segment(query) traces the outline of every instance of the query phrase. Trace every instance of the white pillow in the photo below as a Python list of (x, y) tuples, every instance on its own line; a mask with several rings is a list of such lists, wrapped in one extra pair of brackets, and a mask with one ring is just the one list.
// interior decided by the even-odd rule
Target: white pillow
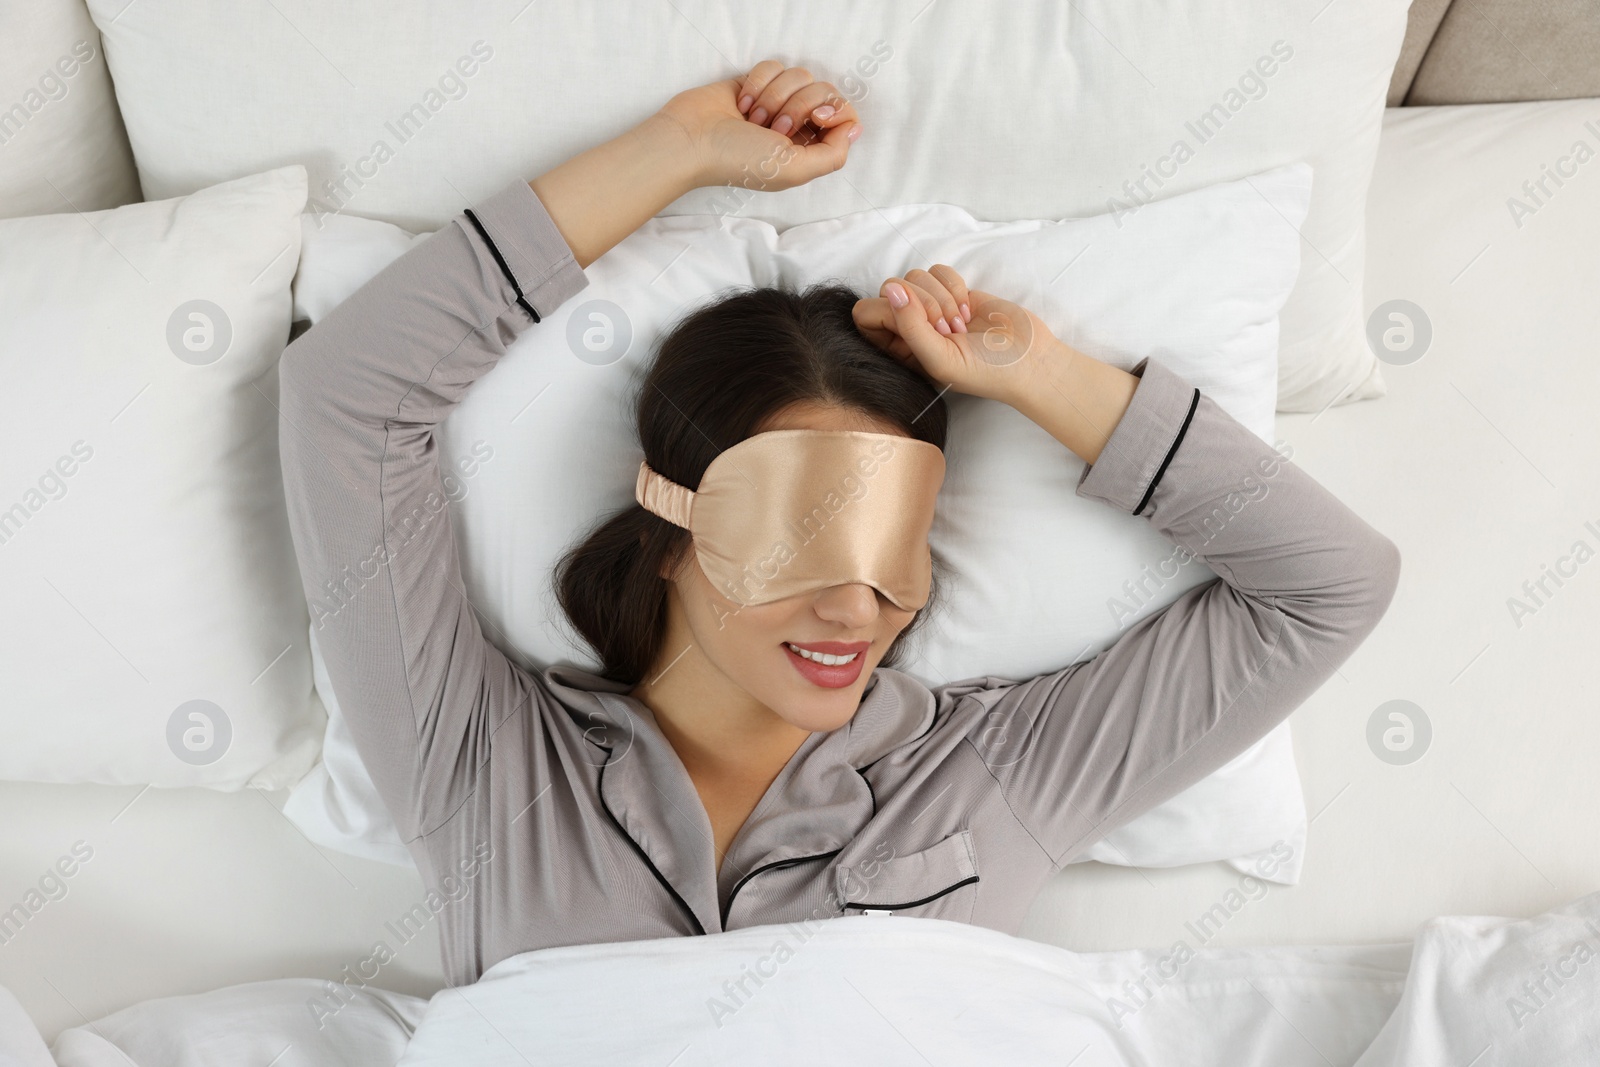
[[(598, 668), (561, 613), (551, 581), (555, 560), (600, 517), (631, 502), (639, 453), (626, 400), (664, 327), (727, 285), (844, 279), (870, 295), (888, 275), (947, 261), (979, 288), (1005, 295), (1036, 312), (1065, 340), (1124, 368), (1155, 354), (1268, 441), (1272, 437), (1278, 312), (1297, 274), (1297, 225), (1309, 201), (1310, 167), (1298, 164), (1151, 205), (1134, 218), (984, 223), (949, 205), (901, 206), (788, 229), (746, 219), (685, 216), (652, 219), (587, 269), (590, 287), (519, 339), (443, 423), (439, 436), (468, 591), (492, 639), (531, 669), (558, 662)], [(1217, 575), (1196, 560), (1180, 570), (1143, 609), (1116, 618), (1106, 607), (1125, 581), (1177, 551), (1144, 519), (1122, 514), (1073, 492), (1084, 464), (1041, 429), (1003, 404), (947, 394), (952, 416), (947, 475), (931, 540), (960, 573), (901, 668), (931, 687), (983, 674), (1026, 678), (1061, 668), (1110, 645), (1126, 627)], [(1083, 859), (1158, 866), (1227, 858), (1245, 869), (1277, 840), (1302, 841), (1305, 813), (1286, 723), (1223, 769), (1101, 841)], [(319, 844), (410, 863), (338, 723), (337, 699), (318, 678), (331, 723), (323, 768), (298, 786), (287, 811)], [(304, 262), (295, 284), (298, 315), (334, 306), (411, 243), (385, 223), (346, 218), (320, 232), (307, 220)], [(577, 336), (599, 324), (630, 335), (632, 344), (611, 363), (578, 357)], [(1279, 880), (1298, 877), (1299, 846)]]
[(350, 1064), (396, 1064), (402, 1057), (430, 1002), (425, 998), (390, 991), (362, 980), (341, 982), (299, 977), (246, 982), (204, 992), (144, 1000), (88, 1023), (62, 1030), (49, 1049), (58, 1067), (155, 1067), (160, 1064), (175, 1067), (325, 1067)]
[(0, 217), (106, 209), (142, 199), (128, 140), (114, 95), (98, 32), (81, 0), (31, 0), (7, 5), (0, 40)]
[(794, 0), (732, 6), (713, 0), (640, 5), (622, 0), (563, 0), (502, 8), (493, 19), (465, 0), (395, 0), (376, 18), (362, 5), (234, 5), (223, 24), (204, 0), (88, 0), (102, 31), (146, 196), (169, 196), (292, 160), (309, 167), (314, 211), (376, 217), (413, 230), (431, 230), (516, 177), (530, 178), (640, 121), (677, 91), (743, 73), (768, 56), (805, 67), (857, 103), (865, 131), (844, 171), (791, 190), (700, 189), (667, 207), (665, 214), (733, 212), (782, 227), (890, 205), (945, 202), (986, 220), (1086, 216), (1165, 197), (1305, 159), (1317, 169), (1317, 188), (1303, 230), (1301, 278), (1284, 309), (1279, 411), (1316, 411), (1343, 394), (1346, 401), (1383, 395), (1384, 383), (1364, 339), (1361, 307), (1365, 202), (1389, 80), (1406, 28), (1407, 0), (1344, 0), (1328, 3), (1084, 0), (1017, 0), (1003, 6), (906, 1)]
[(1473, 1062), (1540, 1065), (1594, 1065), (1600, 1057), (1600, 896), (1597, 890), (1524, 920), (1493, 916), (1437, 916), (1419, 925), (1402, 995), (1391, 1016), (1358, 1061), (1359, 1067), (1408, 1067), (1419, 1064), (1469, 1064)]
[(306, 611), (287, 521), (277, 449), (276, 366), (288, 332), (306, 189), (304, 168), (292, 165), (174, 199), (82, 215), (71, 213), (0, 221), (0, 359), (11, 400), (0, 426), (0, 604), (0, 673), (7, 687), (0, 709), (0, 779), (189, 786), (282, 788), (302, 777), (314, 762), (325, 723), (312, 697)]
[(52, 1056), (32, 1019), (8, 988), (0, 987), (0, 1063), (7, 1067), (60, 1067), (58, 1061)]

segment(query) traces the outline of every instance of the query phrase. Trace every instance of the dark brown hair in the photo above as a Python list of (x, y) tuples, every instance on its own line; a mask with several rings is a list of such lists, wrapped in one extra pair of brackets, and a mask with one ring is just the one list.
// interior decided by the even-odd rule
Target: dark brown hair
[[(722, 291), (714, 300), (686, 314), (663, 338), (634, 395), (638, 441), (651, 468), (679, 484), (696, 488), (714, 457), (761, 430), (765, 422), (796, 402), (812, 402), (854, 410), (944, 449), (948, 423), (946, 407), (935, 385), (875, 346), (856, 328), (851, 311), (861, 295), (844, 284), (824, 281), (797, 292), (784, 287), (748, 287)], [(560, 607), (603, 663), (599, 673), (610, 680), (636, 685), (654, 663), (666, 627), (669, 582), (659, 576), (667, 561), (677, 562), (691, 547), (690, 533), (633, 504), (607, 518), (559, 559), (554, 577)], [(932, 598), (890, 645), (880, 665), (893, 668), (904, 642), (933, 613), (946, 565), (935, 553)]]

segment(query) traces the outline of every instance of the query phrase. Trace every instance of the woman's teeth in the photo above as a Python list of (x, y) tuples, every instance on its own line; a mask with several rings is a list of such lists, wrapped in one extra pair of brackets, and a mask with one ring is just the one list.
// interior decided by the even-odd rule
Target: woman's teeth
[(853, 661), (860, 653), (854, 653), (842, 656), (819, 653), (799, 648), (793, 644), (785, 642), (786, 647), (798, 655), (824, 665), (842, 665)]

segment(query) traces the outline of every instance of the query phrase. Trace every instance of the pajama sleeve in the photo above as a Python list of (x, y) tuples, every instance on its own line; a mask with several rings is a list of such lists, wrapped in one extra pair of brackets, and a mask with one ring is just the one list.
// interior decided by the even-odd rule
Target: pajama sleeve
[(536, 193), (520, 179), (417, 243), (287, 347), (280, 364), (280, 450), (291, 530), (314, 631), (359, 753), (408, 846), (440, 827), (481, 782), (497, 726), (513, 715), (532, 716), (534, 679), (487, 640), (464, 591), (434, 432), (473, 382), (494, 366), (514, 339), (589, 283)]
[(1107, 649), (1090, 659), (1023, 682), (988, 676), (935, 689), (942, 708), (977, 700), (966, 740), (978, 751), (1021, 824), (1059, 867), (1105, 835), (1222, 767), (1268, 733), (1326, 681), (1375, 628), (1392, 600), (1401, 567), (1397, 545), (1187, 381), (1155, 359), (1145, 358), (1131, 369), (1140, 380), (1128, 407), (1095, 463), (1085, 469), (1075, 492), (1147, 520), (1168, 539), (1203, 561), (1220, 576), (1129, 626)]

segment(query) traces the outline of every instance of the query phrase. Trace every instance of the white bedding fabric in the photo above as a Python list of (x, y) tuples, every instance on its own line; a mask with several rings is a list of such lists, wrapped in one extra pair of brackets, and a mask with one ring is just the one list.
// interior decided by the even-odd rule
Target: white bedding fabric
[[(1506, 198), (1568, 153), (1577, 138), (1600, 147), (1585, 122), (1600, 122), (1600, 100), (1391, 110), (1374, 186), (1367, 309), (1395, 296), (1423, 303), (1434, 322), (1435, 347), (1420, 364), (1387, 368), (1393, 391), (1380, 402), (1279, 418), (1279, 429), (1318, 478), (1403, 546), (1408, 567), (1393, 610), (1335, 685), (1314, 696), (1292, 719), (1313, 822), (1305, 877), (1237, 912), (1213, 943), (1237, 945), (1411, 938), (1422, 921), (1441, 914), (1533, 915), (1600, 886), (1600, 851), (1591, 847), (1600, 799), (1594, 649), (1600, 641), (1600, 589), (1589, 566), (1521, 631), (1505, 615), (1505, 600), (1578, 538), (1600, 499), (1594, 413), (1600, 399), (1594, 340), (1600, 333), (1600, 155), (1517, 229)], [(176, 790), (0, 783), (0, 861), (17, 895), (87, 830), (97, 850), (93, 863), (0, 954), (0, 976), (47, 1037), (146, 998), (285, 974), (337, 976), (345, 964), (367, 957), (384, 921), (412, 906), (423, 892), (413, 872), (316, 850), (253, 791)], [(1067, 870), (1040, 895), (1024, 934), (1082, 950), (1165, 944), (1239, 877), (1220, 863), (1147, 872), (1089, 864)], [(1369, 752), (1361, 730), (1372, 708), (1398, 694), (1422, 701), (1438, 725), (1433, 752), (1409, 767), (1383, 765)], [(424, 996), (439, 987), (436, 946), (430, 936), (411, 944), (378, 981)]]
[(0, 20), (0, 218), (75, 211), (93, 212), (142, 200), (140, 186), (98, 32), (82, 0), (33, 0), (5, 4)]
[[(1276, 891), (1234, 919), (1233, 944), (1404, 937), (1431, 916), (1457, 914), (1533, 915), (1600, 886), (1595, 826), (1600, 809), (1600, 680), (1593, 666), (1600, 639), (1600, 423), (1600, 299), (1600, 99), (1391, 109), (1374, 175), (1365, 308), (1370, 313), (1392, 299), (1411, 300), (1431, 319), (1432, 343), (1419, 362), (1384, 367), (1391, 391), (1382, 401), (1308, 414), (1279, 414), (1278, 429), (1309, 472), (1400, 546), (1404, 562), (1395, 602), (1374, 635), (1291, 718), (1311, 829), (1302, 881), (1291, 893)], [(1088, 951), (1159, 942), (1220, 879), (1197, 869), (1141, 877), (1140, 872), (1090, 865), (1046, 886), (1020, 934)], [(1417, 761), (1400, 767), (1382, 762), (1367, 745), (1366, 724), (1381, 705), (1395, 698), (1413, 701), (1432, 720), (1432, 743)], [(1510, 599), (1532, 605), (1523, 584), (1543, 579), (1548, 593), (1534, 615), (1512, 616)], [(1549, 192), (1535, 205), (1522, 185), (1541, 180)], [(1544, 174), (1566, 172), (1559, 187)], [(1548, 576), (1566, 570), (1560, 588)]]
[[(1423, 925), (1414, 944), (1206, 949), (1186, 936), (1164, 949), (1084, 954), (942, 920), (866, 916), (751, 928), (726, 934), (541, 950), (503, 959), (469, 987), (442, 990), (428, 1001), (355, 986), (342, 994), (311, 980), (278, 980), (147, 1002), (62, 1034), (51, 1050), (62, 1067), (217, 1067), (270, 1062), (276, 1067), (363, 1063), (423, 1065), (706, 1065), (854, 1063), (884, 1064), (1165, 1065), (1248, 1067), (1406, 1067), (1425, 1064), (1550, 1067), (1600, 1063), (1600, 892), (1532, 918), (1440, 917)], [(47, 1065), (37, 1038), (0, 995), (0, 1063), (7, 1051), (28, 1067)]]
[[(291, 293), (307, 191), (304, 168), (290, 165), (175, 198), (83, 214), (73, 212), (0, 220), (0, 370), (7, 384), (0, 426), (0, 720), (0, 780), (273, 789), (289, 786), (311, 769), (325, 723), (312, 699), (306, 610), (287, 518), (278, 452), (277, 365), (291, 322)], [(22, 902), (31, 914), (46, 903), (35, 893)]]
[[(38, 1061), (42, 1067), (145, 1067), (345, 1067), (394, 1064), (401, 1057), (426, 1008), (427, 1000), (374, 988), (354, 988), (335, 998), (328, 992), (333, 983), (305, 978), (242, 983), (205, 993), (156, 999), (137, 1004), (87, 1025), (63, 1031), (48, 1051), (56, 1058)], [(0, 1067), (6, 1067), (3, 1042), (0, 1038)]]
[[(764, 222), (699, 215), (651, 219), (587, 269), (589, 288), (518, 339), (442, 424), (437, 438), (468, 593), (499, 646), (528, 665), (599, 665), (570, 631), (550, 579), (560, 554), (601, 516), (631, 504), (639, 455), (628, 397), (669, 324), (725, 287), (842, 281), (864, 295), (913, 267), (948, 262), (978, 289), (1007, 294), (1080, 350), (1124, 368), (1155, 354), (1268, 443), (1274, 440), (1278, 316), (1300, 270), (1295, 226), (1306, 216), (1313, 180), (1310, 166), (1296, 164), (1155, 203), (1119, 226), (1111, 217), (985, 223), (950, 205), (906, 205), (778, 230)], [(1144, 519), (1117, 512), (1073, 492), (1085, 464), (1007, 404), (950, 394), (949, 466), (929, 540), (953, 569), (937, 613), (910, 644), (904, 670), (930, 687), (985, 674), (1023, 680), (1103, 651), (1133, 624), (1217, 575), (1199, 559), (1175, 566), (1175, 547)], [(1224, 767), (1091, 846), (1079, 859), (1158, 868), (1221, 860), (1284, 884), (1296, 883), (1304, 853), (1306, 814), (1288, 724), (1281, 724)], [(312, 841), (372, 858), (412, 864), (354, 749), (326, 672), (314, 663), (316, 685), (329, 718), (322, 766), (295, 787), (285, 811)], [(385, 222), (341, 217), (320, 228), (306, 216), (302, 262), (294, 283), (297, 317), (317, 319), (411, 246), (413, 237)], [(632, 343), (599, 365), (576, 356), (575, 335), (603, 325)], [(1143, 603), (1132, 604), (1125, 586), (1142, 575), (1150, 580)]]
[(1362, 341), (1360, 301), (1367, 191), (1388, 82), (1405, 31), (1407, 0), (1312, 2), (1173, 0), (1013, 0), (1006, 4), (930, 4), (923, 0), (800, 0), (732, 5), (711, 0), (642, 4), (621, 0), (561, 0), (488, 6), (447, 0), (391, 0), (378, 18), (358, 4), (230, 4), (225, 30), (208, 0), (91, 0), (146, 195), (162, 198), (291, 161), (307, 165), (317, 211), (383, 219), (412, 230), (429, 230), (516, 177), (530, 178), (638, 122), (678, 91), (743, 73), (768, 56), (805, 68), (857, 104), (864, 132), (843, 171), (787, 191), (699, 188), (667, 206), (663, 215), (729, 213), (786, 226), (910, 203), (947, 202), (986, 220), (1085, 216), (1112, 211), (1113, 200), (1137, 219), (1143, 203), (1305, 159), (1319, 176), (1300, 245), (1301, 274), (1285, 310), (1279, 410), (1314, 411), (1335, 400), (1382, 396), (1381, 369)]

